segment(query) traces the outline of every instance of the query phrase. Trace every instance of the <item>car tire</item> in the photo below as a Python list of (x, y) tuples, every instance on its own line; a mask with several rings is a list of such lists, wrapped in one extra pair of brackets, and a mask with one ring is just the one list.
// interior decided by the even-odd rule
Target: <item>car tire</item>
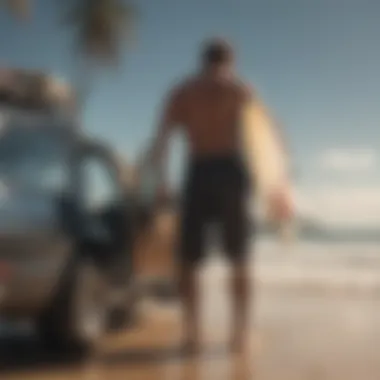
[(97, 265), (91, 259), (78, 259), (71, 266), (65, 275), (56, 295), (50, 307), (44, 315), (38, 320), (38, 328), (44, 342), (49, 348), (68, 350), (72, 352), (87, 354), (96, 350), (106, 330), (108, 314), (107, 291), (107, 285), (101, 272)]
[(121, 330), (130, 327), (134, 326), (138, 323), (139, 319), (139, 297), (136, 290), (137, 290), (136, 285), (130, 284), (121, 302), (117, 302), (112, 308), (111, 306), (108, 316), (108, 321), (107, 326), (109, 330), (113, 332)]
[(140, 299), (136, 282), (133, 255), (135, 240), (132, 220), (130, 219), (124, 232), (124, 237), (126, 240), (126, 244), (120, 254), (115, 256), (113, 261), (111, 262), (109, 275), (110, 283), (113, 285), (110, 293), (111, 305), (107, 324), (108, 330), (114, 332), (130, 327), (135, 326), (138, 321), (139, 317), (138, 307)]

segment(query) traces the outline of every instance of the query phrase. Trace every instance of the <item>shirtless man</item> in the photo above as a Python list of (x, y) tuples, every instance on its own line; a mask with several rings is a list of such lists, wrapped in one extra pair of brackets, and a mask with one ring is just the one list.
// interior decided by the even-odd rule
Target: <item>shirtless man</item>
[(190, 350), (198, 349), (199, 339), (197, 272), (200, 263), (205, 257), (205, 233), (209, 223), (217, 222), (223, 243), (224, 252), (232, 266), (231, 288), (233, 301), (233, 325), (231, 345), (234, 350), (243, 348), (248, 319), (249, 281), (248, 268), (246, 264), (249, 227), (246, 201), (250, 193), (248, 175), (243, 163), (240, 142), (239, 121), (242, 108), (248, 102), (253, 101), (253, 94), (249, 87), (235, 76), (233, 50), (224, 40), (212, 40), (204, 45), (201, 55), (201, 68), (198, 74), (187, 79), (170, 91), (153, 145), (150, 157), (160, 169), (163, 181), (166, 180), (166, 157), (168, 140), (177, 127), (181, 127), (188, 141), (189, 151), (188, 167), (183, 196), (183, 208), (180, 229), (179, 254), (180, 284), (185, 309), (186, 343)]

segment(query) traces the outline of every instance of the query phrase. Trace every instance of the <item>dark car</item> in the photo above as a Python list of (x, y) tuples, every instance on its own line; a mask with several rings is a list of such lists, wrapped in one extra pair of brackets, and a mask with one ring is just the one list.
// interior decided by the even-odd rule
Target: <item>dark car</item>
[(74, 121), (46, 113), (13, 111), (8, 108), (0, 111), (0, 318), (12, 320), (30, 318), (34, 320), (39, 331), (45, 342), (55, 346), (86, 349), (95, 347), (111, 323), (122, 325), (130, 320), (135, 310), (135, 289), (132, 259), (133, 232), (132, 228), (133, 208), (132, 198), (120, 174), (123, 169), (111, 150), (103, 144), (88, 138), (76, 128)]

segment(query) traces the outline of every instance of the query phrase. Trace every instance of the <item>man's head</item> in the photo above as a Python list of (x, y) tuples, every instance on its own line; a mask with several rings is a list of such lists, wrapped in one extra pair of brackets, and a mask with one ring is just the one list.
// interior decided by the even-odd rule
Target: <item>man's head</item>
[(227, 69), (231, 68), (234, 62), (234, 53), (232, 48), (230, 44), (226, 41), (222, 39), (214, 39), (206, 41), (203, 45), (201, 55), (201, 59), (203, 68), (208, 69)]

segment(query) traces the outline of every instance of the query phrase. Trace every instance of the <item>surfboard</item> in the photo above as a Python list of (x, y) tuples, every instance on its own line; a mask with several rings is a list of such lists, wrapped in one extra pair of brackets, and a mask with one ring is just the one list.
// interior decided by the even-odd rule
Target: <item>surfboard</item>
[(293, 212), (293, 196), (290, 175), (290, 163), (281, 141), (280, 136), (276, 130), (276, 125), (273, 117), (268, 110), (261, 102), (254, 100), (245, 106), (242, 113), (242, 140), (243, 150), (252, 181), (255, 184), (253, 196), (263, 209), (266, 217), (280, 225), (282, 233), (288, 229), (290, 219)]

